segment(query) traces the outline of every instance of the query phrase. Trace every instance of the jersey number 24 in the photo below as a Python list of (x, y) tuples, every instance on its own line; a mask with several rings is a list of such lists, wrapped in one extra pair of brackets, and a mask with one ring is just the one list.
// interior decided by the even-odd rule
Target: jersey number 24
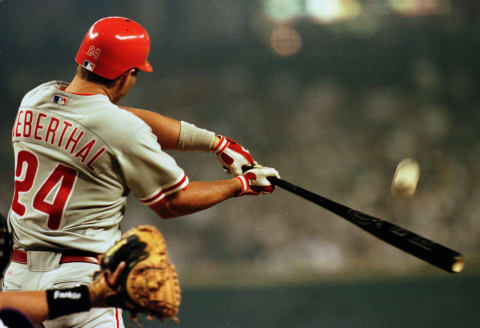
[[(58, 164), (51, 172), (46, 179), (37, 190), (31, 192), (35, 192), (32, 205), (34, 209), (48, 216), (47, 223), (48, 228), (52, 230), (57, 230), (60, 226), (61, 221), (65, 207), (73, 188), (77, 175), (77, 171), (70, 167), (60, 164)], [(22, 217), (26, 211), (25, 205), (20, 202), (19, 197), (20, 193), (25, 193), (30, 192), (33, 186), (39, 166), (39, 160), (35, 155), (27, 151), (23, 150), (18, 152), (15, 173), (14, 196), (11, 209), (18, 215)], [(55, 190), (56, 194), (50, 195)]]

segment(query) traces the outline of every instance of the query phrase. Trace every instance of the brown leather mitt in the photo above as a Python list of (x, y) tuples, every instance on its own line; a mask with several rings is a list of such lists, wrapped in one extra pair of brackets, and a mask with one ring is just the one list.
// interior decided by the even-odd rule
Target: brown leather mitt
[[(89, 286), (92, 303), (101, 306), (103, 301), (110, 306), (119, 307), (130, 311), (133, 318), (138, 313), (146, 313), (149, 318), (156, 317), (160, 319), (166, 319), (171, 318), (176, 321), (181, 298), (180, 293), (180, 286), (175, 267), (168, 259), (166, 243), (161, 233), (154, 226), (141, 225), (131, 229), (124, 234), (119, 241), (104, 254), (99, 257), (101, 269), (93, 283)], [(106, 274), (112, 274), (122, 261), (126, 262), (126, 267), (120, 276), (118, 289), (112, 289), (107, 282)]]

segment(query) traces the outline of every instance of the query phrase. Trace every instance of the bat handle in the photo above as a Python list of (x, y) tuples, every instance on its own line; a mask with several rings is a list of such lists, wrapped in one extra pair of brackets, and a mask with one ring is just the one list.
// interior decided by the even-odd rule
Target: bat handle
[(276, 177), (272, 176), (271, 177), (267, 177), (267, 179), (270, 183), (274, 185), (279, 185), (277, 184), (281, 183), (282, 180)]
[(281, 188), (296, 194), (299, 195), (299, 188), (296, 186), (282, 179), (272, 176), (271, 177), (267, 177), (267, 179), (272, 185), (276, 186), (281, 187)]
[[(293, 185), (281, 179), (274, 176), (267, 177), (267, 179), (272, 185), (275, 185), (283, 188), (289, 190), (291, 189)], [(244, 173), (249, 170), (254, 168), (254, 166), (246, 166), (242, 167), (243, 174)], [(291, 185), (290, 189), (289, 187), (288, 189), (287, 185)]]

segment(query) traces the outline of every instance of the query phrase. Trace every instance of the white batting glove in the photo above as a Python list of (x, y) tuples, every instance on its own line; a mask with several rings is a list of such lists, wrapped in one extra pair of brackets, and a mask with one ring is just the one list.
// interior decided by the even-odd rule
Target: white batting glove
[(276, 187), (270, 183), (267, 178), (270, 177), (275, 177), (280, 178), (279, 174), (274, 168), (264, 167), (257, 164), (254, 168), (247, 171), (242, 175), (235, 177), (240, 180), (242, 184), (242, 191), (236, 196), (251, 195), (258, 195), (261, 193), (272, 193)]
[(243, 147), (236, 141), (230, 138), (220, 136), (221, 138), (218, 144), (213, 151), (214, 151), (218, 158), (221, 163), (226, 170), (235, 176), (239, 176), (243, 174), (243, 169), (248, 169), (254, 165), (254, 161), (249, 151)]

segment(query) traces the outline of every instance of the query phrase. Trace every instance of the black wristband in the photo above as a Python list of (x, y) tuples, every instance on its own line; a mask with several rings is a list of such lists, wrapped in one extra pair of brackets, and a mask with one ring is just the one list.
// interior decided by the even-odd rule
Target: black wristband
[(50, 289), (46, 290), (48, 308), (49, 310), (49, 319), (54, 319), (58, 317), (74, 313), (87, 311), (91, 309), (91, 304), (88, 287), (84, 285), (72, 288), (58, 289)]

